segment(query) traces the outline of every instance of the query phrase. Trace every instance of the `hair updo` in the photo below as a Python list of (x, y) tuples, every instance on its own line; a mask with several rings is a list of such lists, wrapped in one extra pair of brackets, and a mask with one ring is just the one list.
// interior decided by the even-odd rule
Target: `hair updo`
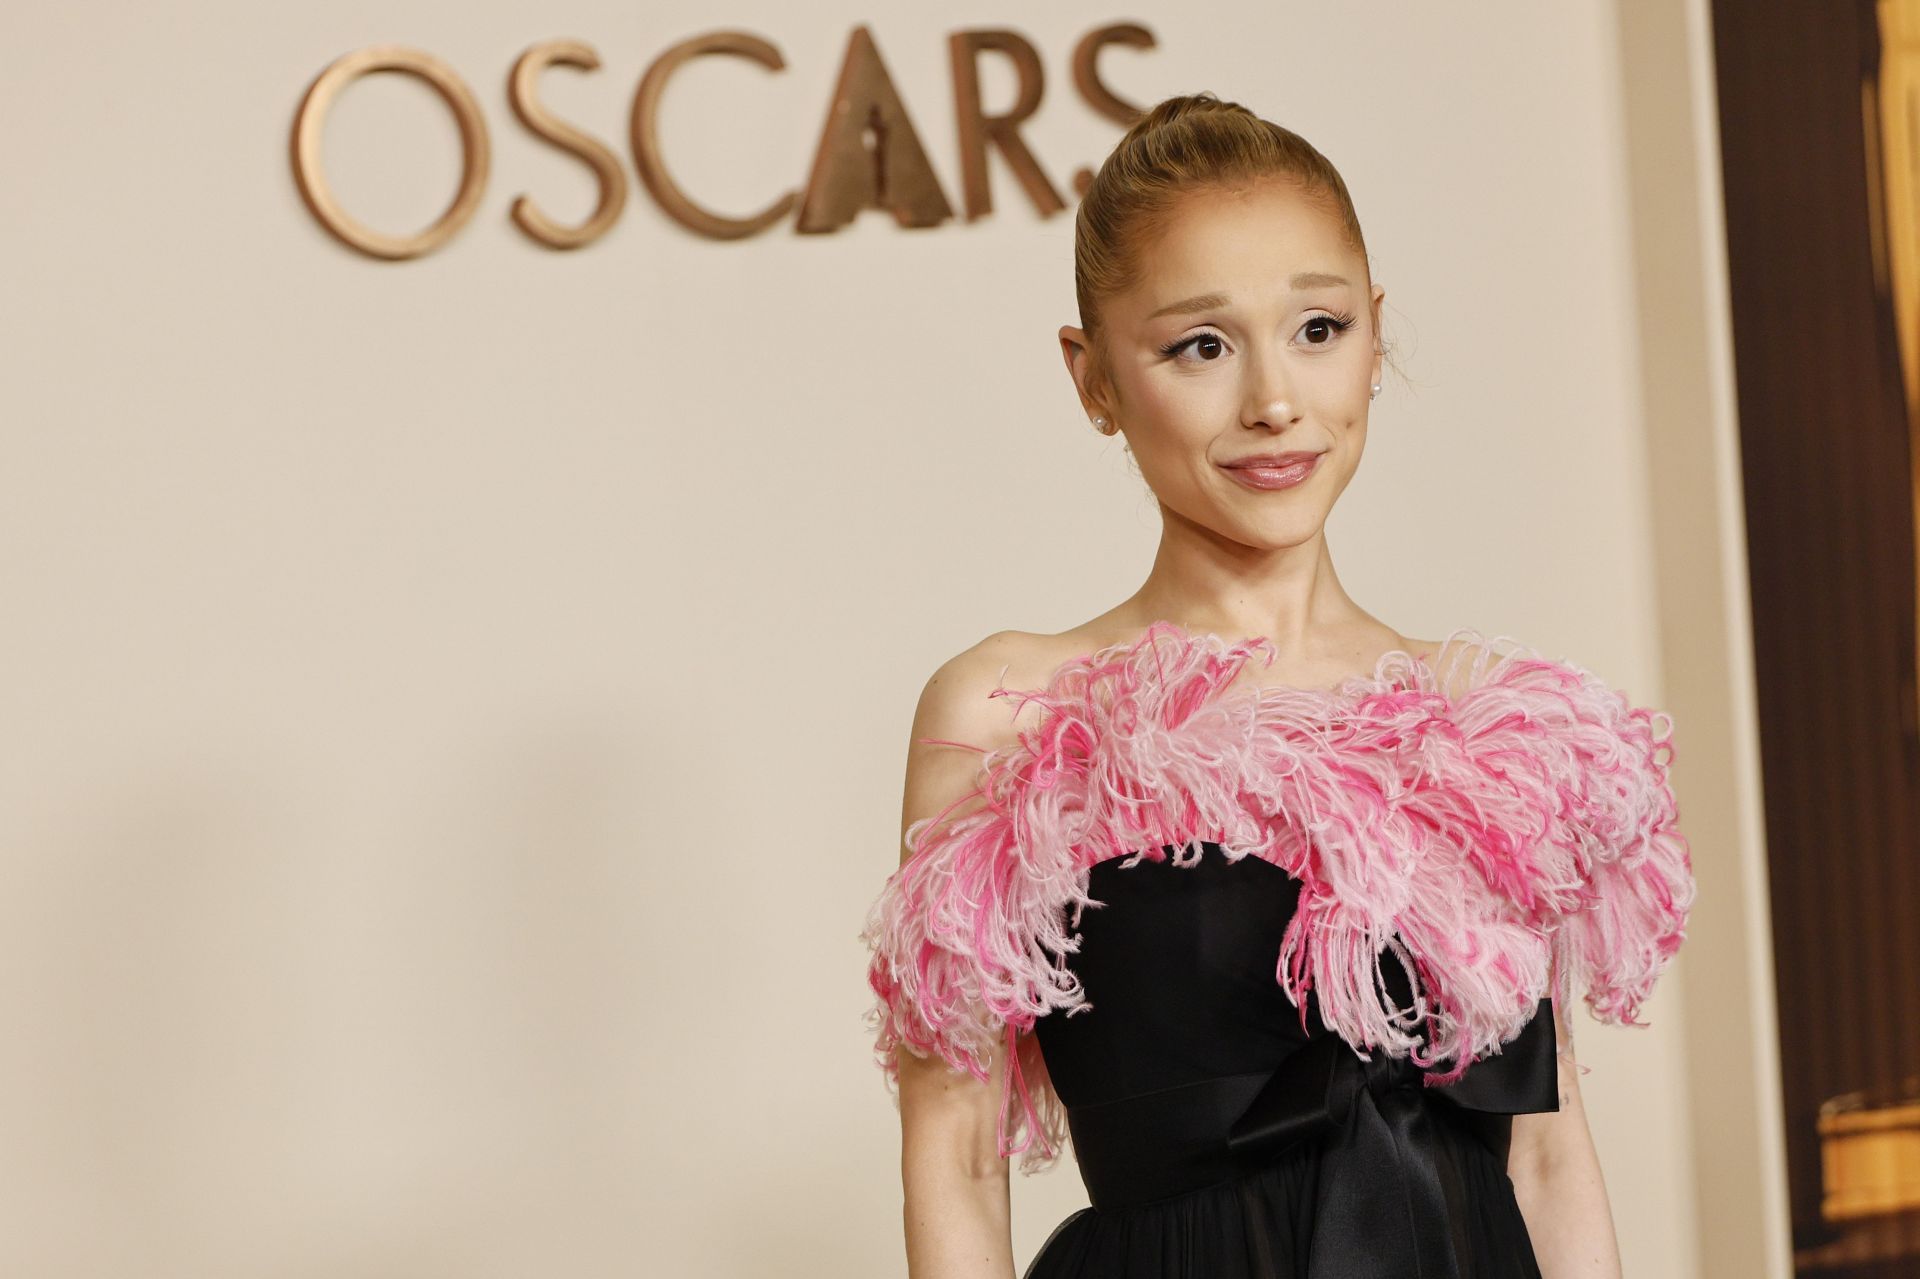
[(1318, 202), (1339, 220), (1349, 243), (1366, 263), (1367, 253), (1363, 232), (1345, 183), (1333, 164), (1298, 133), (1259, 117), (1243, 105), (1204, 92), (1167, 98), (1150, 109), (1130, 127), (1101, 165), (1078, 206), (1075, 222), (1074, 272), (1080, 326), (1088, 336), (1098, 379), (1103, 378), (1106, 361), (1100, 307), (1102, 300), (1133, 287), (1141, 275), (1141, 252), (1179, 201), (1205, 189), (1238, 189), (1266, 179), (1291, 180), (1308, 199)]

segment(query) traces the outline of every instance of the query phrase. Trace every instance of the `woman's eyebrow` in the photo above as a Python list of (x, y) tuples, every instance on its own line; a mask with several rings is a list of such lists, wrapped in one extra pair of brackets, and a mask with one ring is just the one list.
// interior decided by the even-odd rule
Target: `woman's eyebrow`
[[(1231, 303), (1228, 295), (1220, 293), (1207, 293), (1174, 302), (1153, 311), (1147, 318), (1152, 319), (1171, 314), (1187, 314), (1225, 307)], [(1297, 291), (1320, 287), (1346, 287), (1351, 283), (1346, 277), (1336, 274), (1317, 271), (1305, 271), (1293, 275), (1288, 282), (1292, 290)]]
[(1147, 318), (1151, 319), (1170, 314), (1185, 314), (1214, 309), (1228, 305), (1229, 299), (1227, 295), (1219, 293), (1209, 293), (1192, 297), (1166, 305), (1151, 313)]

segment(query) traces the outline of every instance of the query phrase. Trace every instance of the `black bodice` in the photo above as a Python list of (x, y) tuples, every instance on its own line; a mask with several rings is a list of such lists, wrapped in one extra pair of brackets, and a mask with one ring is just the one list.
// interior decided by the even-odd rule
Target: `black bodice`
[[(1029, 1279), (1202, 1274), (1259, 1279), (1419, 1276), (1423, 1279), (1475, 1279), (1538, 1275), (1504, 1167), (1512, 1113), (1558, 1109), (1551, 1003), (1545, 999), (1525, 1033), (1442, 1089), (1422, 1085), (1420, 1068), (1376, 1050), (1365, 1061), (1325, 1026), (1310, 995), (1302, 1017), (1276, 979), (1280, 946), (1303, 885), (1279, 867), (1251, 855), (1234, 862), (1209, 842), (1195, 864), (1115, 858), (1092, 867), (1088, 892), (1102, 905), (1081, 911), (1078, 950), (1068, 961), (1084, 986), (1088, 1007), (1041, 1018), (1034, 1027), (1054, 1086), (1066, 1108), (1075, 1156), (1093, 1206), (1063, 1222), (1026, 1272)], [(1388, 995), (1401, 1007), (1412, 1002), (1407, 973), (1390, 959), (1381, 965)]]

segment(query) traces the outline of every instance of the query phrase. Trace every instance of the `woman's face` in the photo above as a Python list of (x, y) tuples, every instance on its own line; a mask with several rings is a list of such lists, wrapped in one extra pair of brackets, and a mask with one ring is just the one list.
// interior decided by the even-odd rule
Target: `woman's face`
[[(1296, 545), (1314, 537), (1357, 468), (1365, 443), (1371, 384), (1379, 379), (1378, 318), (1384, 288), (1369, 285), (1364, 258), (1348, 244), (1335, 218), (1288, 183), (1269, 180), (1242, 192), (1201, 192), (1173, 210), (1158, 236), (1141, 248), (1143, 277), (1133, 290), (1108, 300), (1103, 311), (1109, 389), (1091, 384), (1086, 335), (1073, 326), (1061, 329), (1062, 346), (1087, 410), (1119, 425), (1143, 476), (1168, 510), (1242, 544), (1266, 548)], [(1277, 487), (1288, 474), (1229, 468), (1250, 457), (1296, 452), (1318, 455), (1303, 481)]]

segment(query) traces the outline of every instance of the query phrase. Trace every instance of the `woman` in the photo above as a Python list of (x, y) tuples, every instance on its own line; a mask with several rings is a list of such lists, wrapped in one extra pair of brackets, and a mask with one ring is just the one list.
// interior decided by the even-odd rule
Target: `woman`
[(1025, 1273), (1031, 1279), (1618, 1276), (1617, 1242), (1581, 1099), (1566, 1009), (1578, 990), (1599, 1019), (1630, 1023), (1683, 938), (1695, 887), (1669, 781), (1671, 721), (1616, 694), (1588, 672), (1463, 628), (1438, 641), (1406, 639), (1349, 599), (1331, 565), (1324, 524), (1359, 463), (1382, 370), (1381, 299), (1343, 179), (1299, 136), (1204, 93), (1163, 101), (1130, 130), (1101, 168), (1076, 217), (1079, 326), (1059, 334), (1067, 364), (1094, 428), (1121, 435), (1163, 510), (1164, 532), (1152, 570), (1131, 598), (1060, 636), (999, 632), (942, 665), (920, 696), (907, 772), (903, 858), (867, 917), (876, 1053), (900, 1101), (908, 1265), (916, 1279), (1012, 1274), (1007, 1159), (1045, 1168), (1070, 1134), (1091, 1204), (1058, 1225)]

